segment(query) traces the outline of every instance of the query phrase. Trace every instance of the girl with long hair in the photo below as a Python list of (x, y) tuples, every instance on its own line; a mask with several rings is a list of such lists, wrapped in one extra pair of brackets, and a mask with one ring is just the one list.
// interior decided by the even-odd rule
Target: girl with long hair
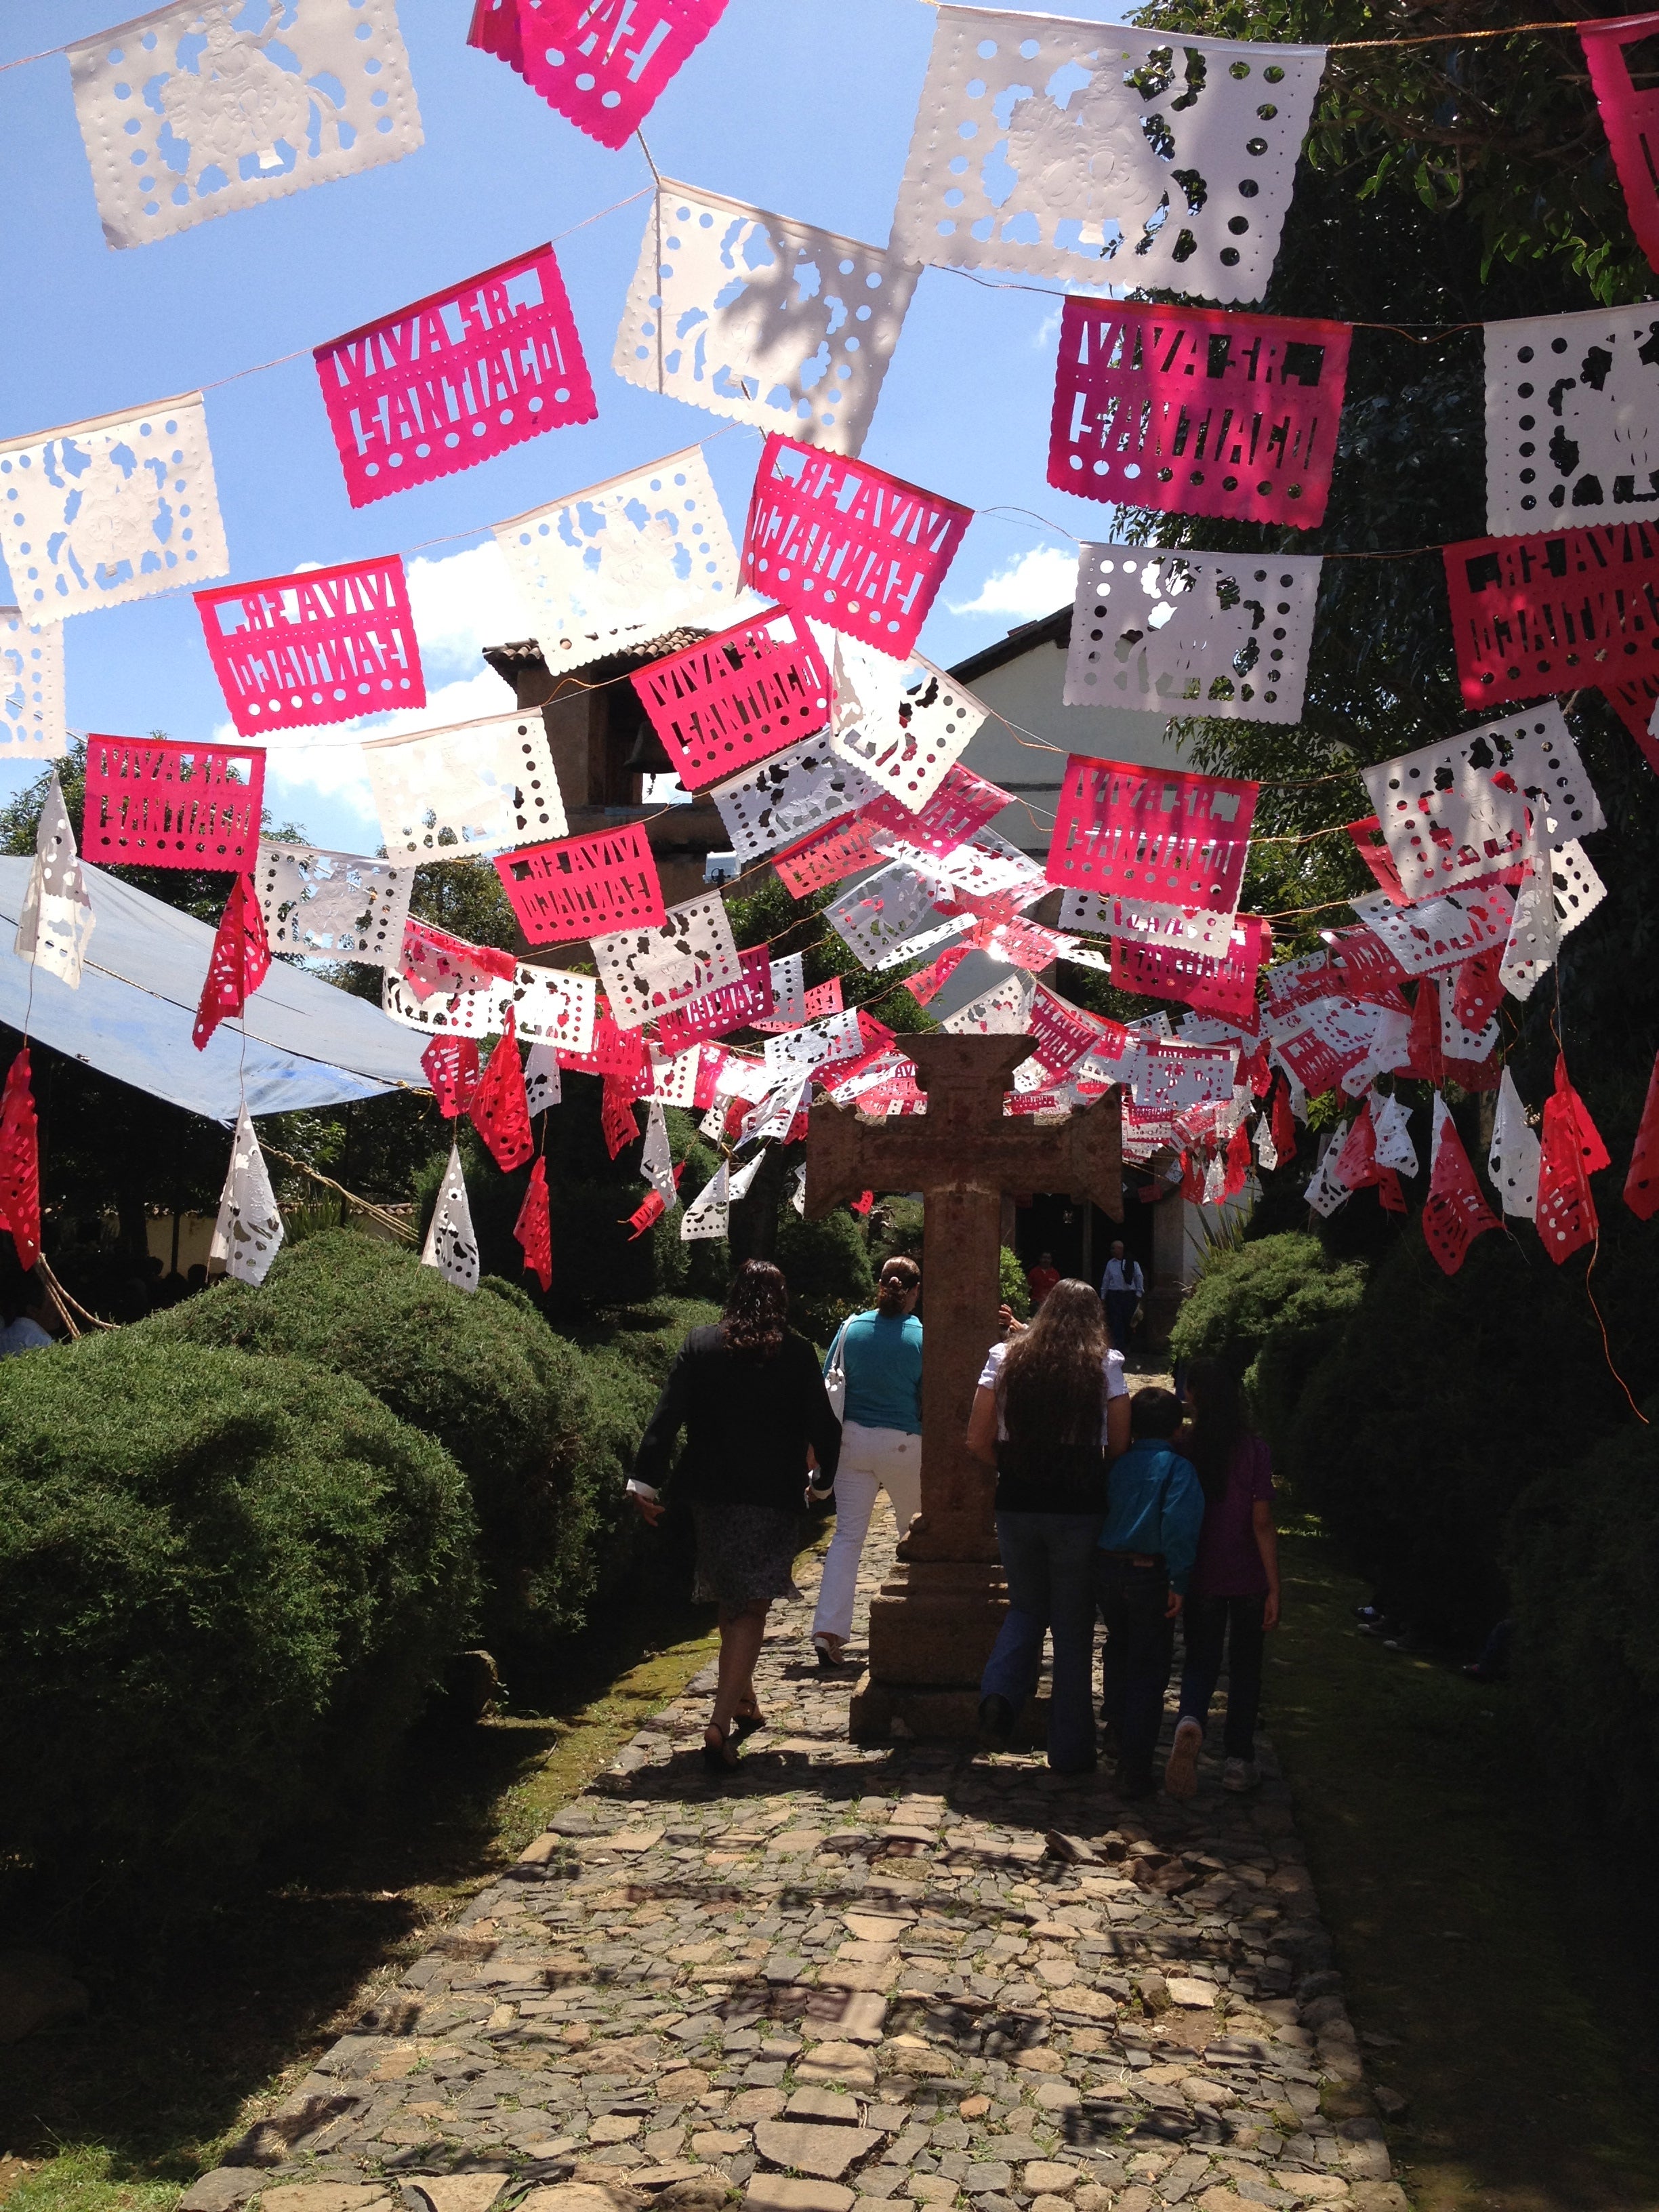
[(805, 1504), (826, 1501), (835, 1481), (841, 1434), (811, 1345), (787, 1328), (788, 1292), (785, 1277), (769, 1262), (751, 1259), (738, 1268), (719, 1324), (692, 1330), (683, 1344), (638, 1451), (629, 1489), (641, 1514), (653, 1524), (664, 1511), (659, 1493), (678, 1433), (686, 1432), (672, 1478), (690, 1495), (697, 1540), (694, 1600), (718, 1604), (720, 1644), (717, 1688), (704, 1742), (704, 1762), (718, 1771), (736, 1766), (739, 1742), (763, 1725), (752, 1680), (772, 1600), (796, 1595), (792, 1573)]
[(981, 1736), (993, 1748), (1005, 1747), (1039, 1676), (1044, 1633), (1052, 1637), (1054, 1658), (1047, 1759), (1055, 1771), (1080, 1774), (1097, 1764), (1090, 1680), (1095, 1626), (1095, 1549), (1106, 1510), (1106, 1467), (1128, 1443), (1128, 1401), (1121, 1353), (1111, 1349), (1101, 1300), (1087, 1283), (1063, 1279), (1049, 1291), (1029, 1328), (1009, 1342), (993, 1346), (980, 1379), (968, 1432), (968, 1449), (997, 1467), (996, 1528), (1008, 1589), (1009, 1609), (981, 1680)]
[(1259, 1779), (1254, 1756), (1254, 1735), (1260, 1709), (1265, 1634), (1279, 1625), (1280, 1583), (1273, 1519), (1271, 1461), (1267, 1444), (1250, 1430), (1240, 1379), (1225, 1362), (1208, 1358), (1194, 1361), (1184, 1379), (1191, 1415), (1181, 1449), (1195, 1467), (1206, 1500), (1204, 1522), (1185, 1605), (1185, 1651), (1176, 1732), (1164, 1779), (1166, 1792), (1183, 1798), (1194, 1795), (1210, 1707), (1225, 1656), (1229, 1680), (1222, 1787), (1237, 1792), (1252, 1790)]
[(915, 1317), (921, 1273), (915, 1260), (896, 1255), (881, 1269), (875, 1308), (848, 1319), (826, 1358), (826, 1375), (837, 1362), (845, 1377), (842, 1448), (836, 1480), (836, 1528), (824, 1565), (811, 1638), (821, 1668), (830, 1669), (841, 1663), (851, 1627), (861, 1552), (879, 1492), (884, 1490), (901, 1538), (921, 1508), (922, 1326)]

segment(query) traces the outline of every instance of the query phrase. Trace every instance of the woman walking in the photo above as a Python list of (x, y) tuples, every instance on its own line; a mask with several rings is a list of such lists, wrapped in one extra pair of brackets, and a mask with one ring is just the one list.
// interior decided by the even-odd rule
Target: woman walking
[[(922, 1325), (913, 1317), (921, 1279), (915, 1261), (896, 1255), (882, 1267), (875, 1309), (848, 1319), (839, 1334), (839, 1362), (846, 1380), (840, 1457), (835, 1480), (836, 1526), (824, 1565), (811, 1637), (821, 1668), (839, 1665), (851, 1627), (861, 1552), (879, 1491), (885, 1490), (901, 1538), (921, 1508), (920, 1468)], [(834, 1346), (825, 1371), (837, 1357)]]
[(811, 1346), (787, 1328), (787, 1288), (779, 1268), (752, 1259), (738, 1270), (718, 1325), (694, 1329), (683, 1344), (639, 1449), (629, 1487), (643, 1517), (654, 1524), (663, 1512), (660, 1493), (677, 1436), (687, 1432), (673, 1475), (690, 1494), (697, 1539), (694, 1600), (718, 1603), (720, 1645), (717, 1688), (704, 1742), (704, 1761), (717, 1771), (736, 1766), (738, 1743), (763, 1724), (752, 1680), (771, 1601), (795, 1594), (792, 1574), (805, 1504), (828, 1499), (836, 1478), (840, 1433)]
[(1048, 1292), (1030, 1327), (1008, 1343), (993, 1346), (980, 1379), (968, 1432), (968, 1449), (997, 1466), (996, 1527), (1008, 1588), (1009, 1610), (981, 1680), (980, 1717), (982, 1740), (992, 1748), (1004, 1748), (1038, 1678), (1045, 1631), (1052, 1636), (1054, 1655), (1048, 1762), (1059, 1773), (1082, 1773), (1097, 1765), (1091, 1681), (1095, 1619), (1095, 1552), (1106, 1510), (1106, 1467), (1129, 1441), (1129, 1407), (1121, 1354), (1110, 1349), (1102, 1303), (1090, 1285), (1064, 1279)]
[(1197, 1763), (1225, 1652), (1229, 1682), (1224, 1740), (1223, 1788), (1243, 1792), (1257, 1786), (1253, 1738), (1260, 1709), (1265, 1633), (1278, 1626), (1279, 1585), (1270, 1455), (1266, 1443), (1249, 1429), (1240, 1382), (1225, 1362), (1206, 1358), (1194, 1362), (1185, 1381), (1191, 1419), (1181, 1447), (1196, 1468), (1206, 1501), (1203, 1525), (1184, 1609), (1185, 1650), (1177, 1726), (1164, 1783), (1169, 1795), (1190, 1798), (1197, 1787)]

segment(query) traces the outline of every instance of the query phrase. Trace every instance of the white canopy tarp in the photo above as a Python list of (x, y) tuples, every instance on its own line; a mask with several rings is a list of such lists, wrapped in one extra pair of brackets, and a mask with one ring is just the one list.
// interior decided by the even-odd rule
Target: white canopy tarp
[(419, 1061), (425, 1038), (390, 1021), (376, 1006), (279, 960), (247, 1005), (244, 1020), (223, 1022), (204, 1050), (196, 1050), (191, 1036), (215, 934), (214, 928), (82, 862), (95, 920), (78, 990), (15, 955), (11, 945), (33, 863), (29, 858), (0, 858), (0, 1021), (138, 1089), (228, 1126), (234, 1125), (244, 1093), (254, 1115), (343, 1103), (398, 1087), (429, 1088)]

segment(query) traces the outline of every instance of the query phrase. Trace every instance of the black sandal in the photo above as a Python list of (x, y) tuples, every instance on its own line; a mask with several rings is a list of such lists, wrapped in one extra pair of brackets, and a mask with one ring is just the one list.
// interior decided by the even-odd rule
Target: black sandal
[[(702, 1751), (704, 1764), (712, 1772), (725, 1774), (733, 1771), (738, 1763), (735, 1753), (729, 1745), (726, 1733), (712, 1722), (706, 1727)], [(711, 1743), (708, 1740), (710, 1734), (719, 1738), (718, 1743)]]
[(753, 1734), (764, 1728), (766, 1724), (764, 1716), (757, 1710), (751, 1713), (734, 1715), (731, 1733), (739, 1744)]

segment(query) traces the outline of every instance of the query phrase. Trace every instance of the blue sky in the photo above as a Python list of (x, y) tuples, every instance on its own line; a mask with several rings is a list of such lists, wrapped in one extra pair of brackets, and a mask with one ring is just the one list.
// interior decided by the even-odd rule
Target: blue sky
[[(523, 626), (503, 586), (489, 525), (729, 428), (720, 417), (617, 380), (609, 359), (649, 205), (642, 199), (577, 232), (557, 248), (599, 398), (596, 422), (547, 434), (471, 470), (356, 512), (348, 505), (309, 348), (570, 228), (651, 181), (639, 147), (605, 150), (554, 113), (507, 67), (465, 46), (471, 0), (401, 0), (399, 15), (425, 129), (425, 145), (403, 161), (122, 252), (104, 245), (63, 57), (0, 73), (0, 154), (10, 319), (0, 434), (19, 435), (198, 388), (299, 349), (300, 358), (207, 392), (208, 422), (234, 580), (446, 542), (409, 562), (430, 706), (419, 722), (454, 721), (511, 703), (477, 650)], [(863, 453), (873, 464), (976, 507), (1031, 507), (1060, 528), (981, 514), (972, 526), (921, 642), (947, 664), (1069, 598), (1076, 552), (1064, 532), (1107, 537), (1109, 510), (1049, 489), (1043, 478), (1058, 311), (1049, 299), (930, 269), (921, 280)], [(935, 18), (921, 0), (732, 0), (720, 24), (667, 90), (646, 128), (662, 173), (880, 245), (885, 244)], [(203, 739), (229, 725), (188, 593), (74, 617), (64, 626), (70, 727)], [(331, 741), (270, 757), (267, 802), (321, 843), (373, 851), (380, 840), (355, 746)], [(4, 0), (0, 63), (113, 27), (108, 0)], [(732, 428), (708, 453), (734, 538), (740, 538), (760, 437)], [(1069, 0), (1066, 13), (1106, 21), (1128, 10)], [(0, 762), (0, 794), (35, 771)]]

